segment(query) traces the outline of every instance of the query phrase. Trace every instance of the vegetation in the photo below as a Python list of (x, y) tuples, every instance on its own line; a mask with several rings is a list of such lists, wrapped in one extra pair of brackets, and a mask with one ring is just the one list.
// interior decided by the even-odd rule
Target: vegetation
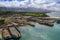
[(4, 20), (0, 20), (0, 25), (4, 24)]
[(39, 17), (47, 17), (49, 16), (43, 13), (26, 13), (26, 16), (30, 16)]
[[(45, 14), (47, 13), (42, 12), (44, 13), (40, 13), (32, 12), (9, 12), (11, 11), (5, 12), (7, 11), (3, 12), (0, 11), (0, 17), (5, 17), (3, 18), (7, 17), (17, 14), (18, 17), (18, 15), (29, 16), (40, 17), (47, 17), (49, 16)], [(4, 20), (0, 20), (0, 25), (4, 24)]]
[(0, 12), (0, 15), (7, 16), (11, 16), (16, 14), (20, 15), (29, 16), (41, 17), (47, 17), (49, 16), (45, 14), (47, 13), (41, 12), (43, 13), (31, 12), (11, 12), (7, 11), (9, 12)]

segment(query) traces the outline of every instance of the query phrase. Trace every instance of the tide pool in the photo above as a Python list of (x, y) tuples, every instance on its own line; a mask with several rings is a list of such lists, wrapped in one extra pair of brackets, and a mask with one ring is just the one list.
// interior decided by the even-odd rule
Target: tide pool
[(35, 24), (35, 27), (27, 26), (17, 28), (21, 31), (22, 36), (20, 40), (60, 40), (60, 24), (55, 23), (53, 27), (45, 26), (46, 25), (41, 25), (37, 23), (33, 23)]

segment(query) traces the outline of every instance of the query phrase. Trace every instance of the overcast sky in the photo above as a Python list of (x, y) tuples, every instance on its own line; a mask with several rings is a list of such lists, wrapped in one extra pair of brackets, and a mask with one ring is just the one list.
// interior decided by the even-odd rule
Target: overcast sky
[(30, 7), (35, 8), (40, 8), (50, 10), (60, 11), (60, 0), (0, 0), (0, 7), (15, 7), (26, 8)]

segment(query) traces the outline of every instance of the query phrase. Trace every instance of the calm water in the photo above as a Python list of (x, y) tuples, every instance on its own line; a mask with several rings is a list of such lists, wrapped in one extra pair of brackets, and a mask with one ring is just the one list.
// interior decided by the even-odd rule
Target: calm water
[[(37, 23), (33, 23), (35, 24), (35, 27), (27, 26), (17, 28), (21, 31), (22, 35), (22, 38), (19, 40), (60, 40), (60, 24), (55, 23), (53, 27), (45, 26), (46, 25), (41, 25)], [(60, 13), (58, 12), (53, 12), (46, 14), (50, 16), (53, 17), (60, 17)]]
[(52, 17), (60, 17), (60, 12), (50, 12), (52, 13), (48, 13), (46, 14)]
[(55, 23), (53, 27), (45, 26), (46, 25), (41, 25), (37, 23), (33, 23), (36, 25), (35, 27), (27, 26), (17, 28), (21, 31), (22, 35), (22, 38), (19, 40), (60, 40), (60, 24)]

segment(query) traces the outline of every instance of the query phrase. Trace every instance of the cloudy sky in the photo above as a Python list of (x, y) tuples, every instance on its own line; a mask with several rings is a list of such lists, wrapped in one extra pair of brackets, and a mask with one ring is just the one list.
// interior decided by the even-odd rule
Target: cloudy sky
[(26, 8), (30, 7), (35, 8), (40, 8), (50, 10), (60, 11), (60, 0), (0, 0), (0, 7), (15, 7)]

